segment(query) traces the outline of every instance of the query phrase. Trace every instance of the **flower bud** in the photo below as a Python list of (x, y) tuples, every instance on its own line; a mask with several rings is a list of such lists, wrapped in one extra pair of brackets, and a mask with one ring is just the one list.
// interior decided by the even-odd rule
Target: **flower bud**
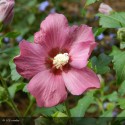
[(99, 12), (106, 15), (110, 15), (111, 12), (113, 12), (113, 10), (109, 5), (102, 3), (101, 3), (99, 7)]
[(5, 25), (9, 24), (12, 20), (14, 13), (14, 7), (15, 1), (13, 0), (0, 0), (0, 23), (3, 23)]
[(125, 42), (125, 28), (120, 28), (117, 33), (117, 37), (120, 41)]

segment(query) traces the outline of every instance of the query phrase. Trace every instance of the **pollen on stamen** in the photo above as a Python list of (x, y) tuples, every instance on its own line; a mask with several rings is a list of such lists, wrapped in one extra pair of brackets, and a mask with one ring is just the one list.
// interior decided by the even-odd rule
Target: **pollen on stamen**
[(67, 64), (69, 61), (69, 57), (68, 53), (63, 53), (65, 54), (58, 54), (54, 57), (53, 62), (54, 67), (56, 67), (56, 69), (61, 69), (62, 71), (63, 66)]

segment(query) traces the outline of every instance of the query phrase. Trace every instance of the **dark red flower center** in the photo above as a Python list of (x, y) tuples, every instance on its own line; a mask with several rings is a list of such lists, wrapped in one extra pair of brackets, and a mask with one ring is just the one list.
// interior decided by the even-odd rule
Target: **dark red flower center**
[(51, 50), (48, 54), (48, 56), (45, 61), (47, 63), (45, 63), (47, 68), (51, 70), (54, 74), (61, 74), (63, 70), (64, 72), (65, 70), (65, 72), (69, 70), (70, 66), (70, 64), (69, 66), (70, 58), (68, 54), (69, 53), (67, 49), (63, 49), (55, 48)]

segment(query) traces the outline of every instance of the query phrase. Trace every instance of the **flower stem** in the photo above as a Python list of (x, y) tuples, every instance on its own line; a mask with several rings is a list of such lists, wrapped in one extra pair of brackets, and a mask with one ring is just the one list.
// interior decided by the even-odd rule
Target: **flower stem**
[[(20, 112), (19, 111), (11, 97), (9, 92), (8, 89), (6, 82), (4, 80), (0, 74), (0, 79), (3, 86), (4, 87), (8, 97), (8, 99), (7, 103), (11, 106), (18, 118), (22, 117), (21, 116)], [(22, 125), (24, 124), (22, 123), (21, 121)]]
[(35, 101), (31, 100), (28, 107), (27, 108), (24, 114), (24, 117), (26, 117), (34, 103), (34, 102)]
[(99, 107), (99, 111), (103, 113), (104, 113), (103, 104), (102, 106), (103, 102), (102, 102), (98, 99), (96, 99), (97, 102)]
[(69, 118), (69, 123), (68, 121), (69, 125), (70, 125), (74, 124), (72, 123), (71, 114), (69, 109), (68, 102), (66, 100), (64, 103), (66, 109), (66, 113)]
[(69, 116), (67, 117), (71, 117), (71, 115), (68, 105), (68, 104), (65, 100), (64, 104), (66, 109), (66, 114)]
[(3, 28), (3, 25), (0, 21), (0, 32), (1, 32)]

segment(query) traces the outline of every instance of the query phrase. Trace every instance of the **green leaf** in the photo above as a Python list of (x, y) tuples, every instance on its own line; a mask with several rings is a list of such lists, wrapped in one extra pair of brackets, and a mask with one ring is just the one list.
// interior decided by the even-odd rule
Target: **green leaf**
[(119, 114), (118, 115), (117, 117), (125, 117), (125, 110), (124, 110)]
[(109, 111), (104, 111), (102, 115), (96, 120), (96, 124), (94, 125), (109, 125), (107, 124), (111, 125), (115, 125), (113, 124), (111, 124), (111, 122), (113, 118), (112, 119), (113, 114), (111, 113), (114, 111), (111, 110)]
[[(85, 118), (81, 117), (76, 117), (74, 118), (73, 116), (73, 125), (97, 125), (97, 119), (96, 118), (86, 117)], [(72, 124), (71, 123), (71, 125), (72, 125)]]
[(100, 0), (86, 0), (85, 6), (87, 6), (96, 2)]
[(33, 0), (28, 2), (27, 1), (26, 7), (34, 7), (35, 4), (36, 6), (37, 0)]
[(123, 52), (117, 48), (115, 47), (113, 47), (113, 52), (112, 50), (111, 56), (113, 56), (113, 60), (114, 66), (113, 67), (116, 72), (117, 78), (117, 83), (120, 84), (125, 80), (125, 54), (124, 50)]
[(14, 98), (16, 92), (23, 89), (25, 85), (24, 83), (16, 83), (12, 85), (8, 88), (11, 98)]
[(10, 32), (5, 35), (5, 37), (11, 38), (15, 38), (19, 36), (20, 34), (20, 32), (16, 32), (12, 31), (14, 32)]
[(116, 105), (115, 106), (115, 102), (109, 102), (106, 107), (107, 110), (113, 110), (114, 109)]
[(125, 47), (125, 42), (120, 42), (120, 49), (124, 49)]
[(50, 116), (54, 113), (58, 111), (63, 111), (61, 112), (65, 111), (65, 109), (64, 105), (60, 104), (62, 105), (58, 105), (54, 107), (48, 108), (47, 108), (42, 107), (42, 108), (37, 107), (35, 111), (34, 110), (33, 114), (42, 114), (48, 116)]
[(125, 99), (123, 98), (119, 98), (118, 101), (118, 105), (119, 105), (121, 109), (125, 109)]
[(9, 63), (9, 64), (11, 71), (11, 78), (13, 81), (17, 81), (20, 77), (21, 79), (21, 77), (16, 70), (16, 66), (13, 61), (12, 59)]
[(32, 42), (34, 41), (34, 36), (30, 36), (27, 40), (27, 41)]
[(118, 88), (118, 92), (121, 96), (125, 95), (125, 81), (123, 81), (119, 89)]
[(26, 84), (23, 89), (22, 91), (26, 93), (30, 92), (27, 90), (27, 84)]
[(109, 110), (104, 112), (103, 113), (100, 117), (112, 117), (113, 116), (112, 111), (113, 113), (113, 110)]
[(100, 28), (96, 29), (96, 31), (94, 32), (94, 36), (97, 37), (98, 36), (106, 30), (106, 28)]
[(61, 112), (58, 111), (53, 114), (52, 113), (52, 117), (69, 117), (67, 115)]
[(40, 117), (34, 120), (35, 121), (35, 125), (51, 125), (51, 121), (49, 119), (42, 117)]
[(7, 93), (5, 89), (5, 87), (4, 89), (1, 85), (0, 88), (0, 103), (5, 102), (8, 98)]
[(112, 51), (110, 55), (111, 56), (113, 56), (121, 53), (121, 50), (115, 46), (113, 46)]
[(118, 12), (120, 13), (116, 12), (109, 15), (101, 14), (100, 13), (96, 15), (100, 17), (100, 19), (99, 24), (104, 28), (117, 28), (124, 27), (125, 25), (125, 21), (124, 23), (125, 17), (125, 12)]
[(91, 63), (92, 63), (92, 67), (96, 70), (96, 73), (101, 74), (105, 74), (105, 73), (110, 71), (110, 70), (109, 66), (108, 66), (112, 59), (111, 57), (103, 53), (98, 56), (100, 57), (95, 57), (95, 56), (90, 59)]
[(93, 92), (90, 92), (88, 93), (83, 97), (79, 100), (77, 106), (73, 108), (69, 111), (71, 111), (71, 116), (74, 117), (82, 117), (86, 114), (85, 113), (92, 102), (93, 102), (94, 98), (93, 96)]
[(87, 111), (87, 113), (93, 113), (97, 111), (98, 109), (98, 107), (94, 105), (92, 105), (92, 107), (91, 105)]
[(117, 102), (118, 98), (118, 93), (116, 91), (111, 94), (109, 94), (103, 97), (105, 99), (107, 99), (112, 102)]
[(7, 48), (4, 50), (0, 50), (0, 54), (3, 54), (4, 53), (12, 57), (13, 57), (19, 53), (19, 48), (17, 47), (10, 47), (12, 48)]
[(36, 19), (34, 14), (29, 14), (28, 17), (28, 22), (30, 25), (33, 24), (33, 23), (35, 20)]
[(3, 36), (0, 36), (0, 47), (2, 44)]

